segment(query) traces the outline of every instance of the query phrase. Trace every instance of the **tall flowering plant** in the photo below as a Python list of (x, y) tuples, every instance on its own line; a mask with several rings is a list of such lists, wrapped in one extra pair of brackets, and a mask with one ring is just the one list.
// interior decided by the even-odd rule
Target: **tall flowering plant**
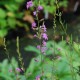
[[(37, 22), (34, 22), (31, 24), (32, 30), (36, 31), (36, 34), (34, 34), (34, 38), (38, 38), (40, 42), (40, 43), (41, 44), (37, 45), (37, 49), (39, 49), (40, 50), (41, 60), (43, 63), (43, 59), (42, 56), (46, 54), (45, 51), (47, 50), (46, 43), (47, 39), (48, 41), (47, 29), (44, 23), (44, 18), (43, 20), (39, 20), (38, 15), (38, 14), (42, 9), (43, 11), (43, 8), (40, 4), (40, 1), (39, 4), (39, 5), (38, 5), (33, 13), (33, 14), (36, 18), (38, 24), (35, 23)], [(28, 9), (32, 7), (36, 7), (35, 6), (32, 1), (29, 1), (29, 3), (28, 1), (26, 5), (27, 9)], [(40, 80), (40, 76), (35, 78), (37, 79), (35, 80)], [(40, 21), (42, 21), (42, 25), (39, 25)], [(44, 71), (43, 70), (42, 68), (42, 72), (41, 76), (42, 76)]]

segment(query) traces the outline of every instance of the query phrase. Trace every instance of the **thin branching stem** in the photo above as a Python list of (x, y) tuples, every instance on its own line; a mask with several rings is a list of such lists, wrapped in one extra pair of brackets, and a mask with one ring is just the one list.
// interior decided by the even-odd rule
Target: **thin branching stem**
[(17, 37), (16, 41), (17, 43), (16, 44), (17, 48), (18, 58), (20, 62), (20, 66), (23, 71), (25, 72), (23, 60), (20, 52), (19, 39), (19, 37)]
[(5, 52), (7, 56), (9, 61), (10, 61), (9, 52), (7, 48), (6, 41), (5, 37), (4, 39), (4, 46)]

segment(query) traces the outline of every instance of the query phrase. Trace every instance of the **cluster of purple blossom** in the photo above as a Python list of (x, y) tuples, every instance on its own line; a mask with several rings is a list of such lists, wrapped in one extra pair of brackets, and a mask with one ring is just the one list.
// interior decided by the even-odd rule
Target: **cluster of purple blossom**
[(40, 76), (36, 76), (36, 80), (40, 80)]
[(40, 26), (40, 30), (42, 31), (40, 35), (41, 37), (42, 42), (41, 40), (42, 44), (43, 45), (38, 45), (37, 47), (44, 55), (46, 50), (47, 50), (46, 46), (46, 42), (48, 39), (48, 35), (46, 34), (47, 30), (45, 29), (47, 29), (45, 25), (43, 24), (44, 25)]
[[(38, 28), (39, 30), (40, 31), (39, 34), (35, 34), (34, 37), (37, 37), (38, 38), (41, 39), (42, 45), (41, 44), (37, 46), (37, 47), (42, 53), (45, 53), (45, 51), (48, 49), (46, 48), (46, 42), (48, 40), (48, 35), (46, 34), (47, 30), (46, 30), (47, 29), (43, 22), (43, 25)], [(34, 28), (36, 28), (36, 26), (31, 27), (34, 29)], [(41, 33), (40, 32), (41, 32)]]
[(27, 2), (27, 6), (26, 4), (27, 9), (33, 6), (33, 2), (31, 1)]
[[(37, 45), (37, 47), (41, 52), (41, 53), (45, 54), (46, 49), (47, 50), (46, 46), (46, 42), (48, 39), (48, 35), (46, 34), (47, 30), (46, 26), (45, 25), (43, 21), (43, 23), (40, 27), (38, 24), (38, 28), (35, 22), (33, 22), (32, 25), (32, 29), (34, 30), (38, 30), (38, 33), (37, 33), (33, 36), (36, 37), (41, 40), (41, 44), (39, 45)], [(38, 15), (38, 12), (44, 9), (43, 8), (40, 4), (36, 9), (37, 10), (33, 12), (33, 14), (37, 19)], [(34, 6), (32, 1), (27, 2), (27, 6), (26, 4), (27, 9), (28, 9), (33, 6)], [(38, 76), (37, 75), (36, 80), (40, 80), (40, 76)]]
[[(45, 25), (44, 26), (44, 22), (43, 25), (39, 27), (38, 25), (38, 30), (42, 32), (38, 34), (40, 35), (35, 34), (34, 37), (38, 37), (38, 38), (42, 37), (40, 38), (44, 41), (42, 41), (42, 45), (38, 45), (37, 47), (42, 53), (46, 53), (45, 52), (47, 48), (46, 47), (46, 42), (48, 39), (48, 37), (46, 33), (47, 32), (46, 29), (47, 29)], [(33, 12), (33, 15), (36, 16), (39, 11), (44, 9), (43, 8), (41, 5), (39, 5), (36, 10), (36, 11)], [(33, 2), (31, 1), (27, 2), (27, 6), (26, 4), (27, 9), (28, 9), (33, 6)], [(32, 24), (32, 28), (34, 31), (37, 27), (36, 23), (34, 21)], [(38, 17), (38, 16), (37, 15), (37, 17)]]
[[(23, 70), (19, 68), (14, 69), (18, 72), (21, 72)], [(12, 72), (14, 70), (10, 69), (9, 68), (9, 72)]]
[[(27, 6), (26, 4), (27, 9), (30, 9), (28, 8), (33, 7), (33, 3), (34, 2), (31, 1), (27, 2)], [(40, 4), (37, 9), (40, 10), (44, 9), (43, 8)]]

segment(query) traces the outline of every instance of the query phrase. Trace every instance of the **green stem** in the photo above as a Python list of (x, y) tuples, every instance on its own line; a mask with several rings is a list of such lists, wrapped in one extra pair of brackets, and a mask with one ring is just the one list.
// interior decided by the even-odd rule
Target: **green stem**
[(9, 52), (7, 49), (6, 40), (4, 37), (4, 46), (5, 52), (8, 57), (9, 62), (10, 61)]
[(18, 36), (16, 41), (18, 42), (16, 44), (17, 48), (18, 58), (20, 62), (20, 66), (25, 73), (24, 64), (22, 60), (22, 57), (20, 51), (19, 42), (19, 38)]

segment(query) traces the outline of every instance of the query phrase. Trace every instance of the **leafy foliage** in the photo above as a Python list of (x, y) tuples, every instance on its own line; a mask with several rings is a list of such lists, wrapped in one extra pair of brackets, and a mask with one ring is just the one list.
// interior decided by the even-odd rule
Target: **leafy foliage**
[[(13, 58), (11, 61), (11, 63), (8, 63), (8, 60), (4, 60), (1, 64), (0, 62), (0, 79), (2, 80), (6, 79), (7, 80), (14, 80), (16, 79), (16, 75), (18, 75), (18, 78), (20, 78), (20, 80), (27, 80), (25, 79), (31, 80), (35, 80), (35, 78), (37, 75), (41, 75), (41, 71), (42, 67), (44, 71), (43, 75), (44, 73), (43, 79), (50, 80), (51, 80), (51, 77), (53, 77), (58, 80), (58, 79), (61, 80), (71, 80), (72, 78), (71, 68), (69, 67), (71, 67), (70, 64), (74, 65), (73, 66), (72, 68), (74, 71), (74, 73), (76, 77), (76, 80), (79, 80), (79, 72), (80, 74), (79, 70), (80, 62), (79, 64), (80, 60), (80, 57), (78, 53), (77, 55), (76, 49), (77, 51), (79, 47), (74, 47), (79, 45), (76, 43), (73, 44), (73, 50), (71, 50), (69, 45), (64, 41), (57, 43), (53, 41), (49, 41), (48, 40), (47, 45), (48, 50), (47, 50), (45, 55), (47, 56), (43, 56), (44, 60), (43, 64), (41, 61), (41, 57), (40, 53), (41, 54), (39, 50), (33, 46), (26, 47), (25, 50), (30, 51), (34, 51), (35, 53), (39, 53), (33, 58), (32, 59), (28, 67), (25, 72), (25, 75), (22, 75), (18, 73), (18, 74), (15, 73), (15, 68), (19, 67), (18, 66), (18, 65), (17, 61)], [(10, 69), (14, 70), (12, 71), (14, 72), (9, 72)], [(53, 56), (53, 61), (52, 59)], [(71, 62), (72, 59), (72, 64)], [(53, 64), (53, 68), (52, 66)]]
[[(56, 1), (54, 0), (40, 0), (40, 4), (44, 7), (44, 11), (48, 11), (48, 12), (53, 14), (56, 10), (56, 4), (55, 6)], [(61, 7), (67, 7), (67, 2), (68, 4), (67, 0), (63, 0), (58, 2), (60, 8)], [(37, 7), (39, 5), (37, 4), (38, 2), (38, 0), (35, 0), (34, 3)], [(45, 2), (45, 3), (44, 4), (44, 2)]]
[(0, 1), (0, 8), (1, 6), (0, 11), (0, 37), (2, 37), (6, 36), (8, 32), (10, 29), (14, 29), (18, 26), (19, 27), (27, 27), (27, 25), (26, 25), (21, 21), (20, 21), (23, 17), (24, 12), (22, 12), (19, 10), (21, 5), (24, 1), (25, 0), (13, 0), (15, 1), (9, 0), (11, 1)]
[[(53, 72), (55, 79), (64, 80), (68, 80), (66, 79), (70, 80), (72, 79), (72, 75), (70, 65), (71, 64), (74, 66), (72, 67), (75, 73), (74, 73), (77, 77), (76, 76), (76, 80), (79, 80), (79, 74), (77, 74), (79, 67), (77, 66), (80, 66), (80, 62), (79, 64), (80, 59), (79, 54), (77, 54), (74, 48), (75, 48), (75, 44), (77, 46), (76, 42), (73, 47), (73, 49), (71, 52), (70, 46), (64, 41), (57, 43), (56, 43), (53, 41), (49, 41), (48, 43), (47, 41), (47, 46), (48, 50), (47, 50), (45, 55), (47, 56), (45, 57), (44, 58), (44, 63), (42, 64), (41, 65), (40, 56), (39, 54), (36, 58), (38, 61), (37, 63), (34, 59), (31, 60), (33, 61), (31, 61), (26, 73), (28, 74), (31, 73), (30, 76), (28, 76), (29, 79), (36, 78), (34, 77), (41, 73), (40, 68), (41, 70), (42, 65), (43, 67), (44, 71), (44, 78), (47, 80), (51, 80), (52, 70), (54, 71)], [(34, 51), (35, 53), (42, 54), (38, 52), (40, 51), (37, 51), (38, 49), (31, 46), (24, 48), (28, 51)], [(51, 56), (53, 56), (53, 59), (55, 60), (52, 60)], [(58, 59), (58, 56), (60, 56), (60, 59)], [(52, 67), (52, 65), (54, 65), (53, 69)], [(72, 60), (72, 63), (69, 62)]]

